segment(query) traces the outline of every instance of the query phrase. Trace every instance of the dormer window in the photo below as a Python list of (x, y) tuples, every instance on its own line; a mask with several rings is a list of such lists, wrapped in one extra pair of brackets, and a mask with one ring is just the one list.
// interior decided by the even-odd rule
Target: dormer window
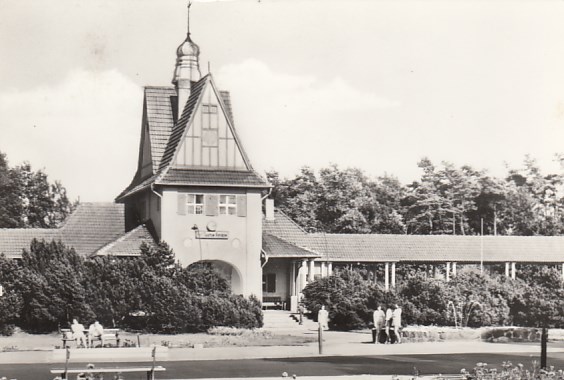
[(202, 112), (204, 113), (213, 114), (217, 114), (218, 110), (218, 106), (214, 104), (203, 104), (202, 107)]
[(190, 214), (203, 214), (204, 212), (204, 195), (202, 194), (187, 194), (187, 213)]
[(219, 214), (222, 215), (237, 215), (237, 199), (236, 195), (220, 195), (219, 200)]

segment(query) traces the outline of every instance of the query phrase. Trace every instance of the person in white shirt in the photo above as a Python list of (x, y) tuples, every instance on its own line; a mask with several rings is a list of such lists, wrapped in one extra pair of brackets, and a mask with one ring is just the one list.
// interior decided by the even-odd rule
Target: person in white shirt
[(94, 322), (94, 323), (89, 326), (89, 338), (91, 348), (93, 345), (93, 340), (97, 338), (100, 339), (101, 343), (101, 347), (104, 347), (104, 333), (103, 326), (97, 321)]
[(396, 305), (395, 303), (395, 307), (392, 314), (392, 323), (394, 328), (394, 332), (398, 343), (401, 343), (401, 338), (399, 330), (401, 326), (401, 318), (402, 310), (397, 303)]
[(77, 319), (73, 319), (73, 323), (71, 325), (72, 338), (75, 340), (77, 348), (78, 347), (83, 346), (83, 347), (87, 347), (86, 337), (84, 333), (85, 329), (83, 325), (79, 323)]
[(325, 306), (322, 306), (318, 313), (318, 321), (320, 325), (323, 330), (327, 330), (328, 328), (328, 312), (329, 311), (325, 310)]
[(374, 327), (376, 332), (375, 337), (375, 341), (374, 343), (378, 344), (379, 342), (379, 338), (381, 331), (385, 326), (386, 324), (386, 320), (384, 311), (383, 311), (381, 306), (379, 305), (373, 314), (373, 319)]

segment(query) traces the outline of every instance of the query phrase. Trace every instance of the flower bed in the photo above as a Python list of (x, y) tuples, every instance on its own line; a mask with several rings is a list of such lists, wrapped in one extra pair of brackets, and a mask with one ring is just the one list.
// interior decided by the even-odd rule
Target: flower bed
[(471, 370), (462, 369), (461, 374), (464, 379), (471, 380), (543, 380), (547, 379), (556, 380), (564, 380), (564, 371), (560, 370), (557, 370), (552, 366), (545, 369), (541, 369), (537, 361), (533, 361), (532, 368), (527, 368), (522, 364), (513, 365), (510, 361), (507, 361), (502, 363), (500, 371), (499, 369), (489, 367), (487, 363), (477, 363), (475, 368)]

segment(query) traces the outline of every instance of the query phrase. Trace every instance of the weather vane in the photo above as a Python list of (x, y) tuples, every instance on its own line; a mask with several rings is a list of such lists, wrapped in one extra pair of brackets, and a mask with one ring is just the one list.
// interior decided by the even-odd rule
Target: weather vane
[(187, 13), (187, 30), (189, 36), (190, 34), (190, 10), (192, 3), (193, 2), (189, 1), (187, 7), (188, 12)]

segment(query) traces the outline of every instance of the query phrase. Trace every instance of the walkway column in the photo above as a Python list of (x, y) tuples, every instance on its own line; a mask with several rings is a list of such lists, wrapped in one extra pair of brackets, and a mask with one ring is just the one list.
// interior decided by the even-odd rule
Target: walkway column
[(452, 276), (455, 277), (457, 273), (457, 262), (453, 262), (452, 265)]
[(450, 262), (446, 262), (446, 270), (445, 277), (447, 283), (450, 279)]
[(321, 277), (327, 277), (326, 268), (326, 263), (324, 262), (322, 262), (320, 263), (321, 267)]
[(516, 277), (516, 264), (517, 263), (513, 262), (511, 264), (511, 277), (514, 281)]
[[(377, 282), (377, 272), (378, 268), (377, 264), (373, 264), (372, 266), (373, 276), (373, 283), (376, 284)], [(563, 263), (563, 267), (564, 269), (564, 265)]]
[(562, 269), (561, 278), (563, 282), (564, 280), (564, 263), (562, 263)]
[(309, 260), (308, 278), (308, 282), (313, 282), (314, 280), (314, 260), (312, 259)]
[(508, 278), (510, 275), (510, 264), (511, 263), (507, 262), (505, 264), (505, 276)]
[(291, 263), (291, 274), (290, 292), (290, 296), (295, 296), (296, 294), (296, 261), (292, 260)]
[(307, 284), (308, 278), (308, 274), (307, 259), (303, 259), (301, 265), (299, 269), (298, 276), (300, 277), (298, 289), (298, 294), (301, 293)]
[(394, 288), (395, 288), (396, 284), (396, 263), (394, 262), (392, 263), (391, 278), (391, 287)]
[(389, 289), (389, 264), (387, 261), (385, 264), (385, 290), (388, 291)]
[(328, 262), (328, 266), (327, 270), (328, 272), (328, 276), (331, 276), (333, 274), (332, 263), (333, 262)]

